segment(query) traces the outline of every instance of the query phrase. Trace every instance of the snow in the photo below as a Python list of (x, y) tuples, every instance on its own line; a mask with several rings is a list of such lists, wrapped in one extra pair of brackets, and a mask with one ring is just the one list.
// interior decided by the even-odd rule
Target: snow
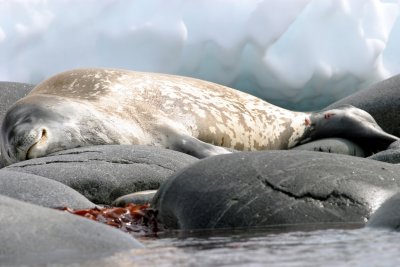
[(0, 80), (35, 83), (64, 70), (79, 67), (109, 67), (178, 74), (209, 80), (248, 92), (284, 107), (303, 110), (308, 109), (317, 109), (376, 82), (400, 73), (400, 39), (399, 0), (147, 0), (52, 0), (0, 0)]

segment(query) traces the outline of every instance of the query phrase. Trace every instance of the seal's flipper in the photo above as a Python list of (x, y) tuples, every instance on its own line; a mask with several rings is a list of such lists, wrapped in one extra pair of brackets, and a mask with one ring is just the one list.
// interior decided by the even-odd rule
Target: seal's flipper
[(195, 138), (188, 135), (180, 135), (173, 139), (175, 140), (170, 140), (170, 149), (176, 150), (193, 156), (199, 158), (203, 158), (216, 155), (230, 153), (234, 152), (226, 148), (217, 146), (207, 143)]
[(345, 105), (334, 109), (317, 112), (311, 115), (312, 127), (309, 136), (313, 140), (332, 137), (339, 137), (348, 139), (360, 145), (367, 153), (373, 153), (384, 150), (392, 143), (400, 139), (398, 137), (387, 133), (382, 129), (371, 115), (365, 111), (349, 105)]
[(158, 141), (160, 146), (170, 149), (194, 156), (198, 158), (203, 158), (211, 156), (230, 153), (235, 152), (235, 150), (219, 146), (204, 142), (192, 136), (183, 129), (177, 130), (181, 127), (176, 127), (173, 122), (164, 119), (162, 123), (158, 125), (153, 125), (154, 129), (153, 134), (153, 138)]

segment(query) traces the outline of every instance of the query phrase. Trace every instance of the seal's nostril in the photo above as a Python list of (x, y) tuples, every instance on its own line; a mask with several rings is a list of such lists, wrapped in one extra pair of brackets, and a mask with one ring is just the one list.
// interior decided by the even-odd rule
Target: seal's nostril
[(47, 139), (47, 133), (46, 129), (42, 129), (40, 141), (39, 142), (41, 143), (46, 141)]
[(29, 142), (30, 146), (29, 147), (26, 151), (25, 156), (25, 160), (30, 159), (36, 157), (34, 153), (35, 148), (37, 148), (43, 146), (47, 141), (48, 136), (47, 135), (47, 130), (43, 128), (41, 131), (36, 131), (35, 138), (34, 142)]

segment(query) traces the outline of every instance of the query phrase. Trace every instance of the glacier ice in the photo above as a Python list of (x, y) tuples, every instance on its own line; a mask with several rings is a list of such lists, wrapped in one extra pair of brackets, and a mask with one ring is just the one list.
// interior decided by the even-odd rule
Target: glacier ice
[(399, 0), (205, 0), (199, 1), (177, 0), (135, 0), (131, 1), (113, 0), (60, 0), (56, 1), (36, 0), (0, 0), (0, 80), (36, 83), (58, 72), (77, 67), (110, 67), (178, 74), (201, 78), (230, 86), (256, 95), (281, 106), (300, 110), (320, 108), (336, 100), (400, 72), (400, 37)]

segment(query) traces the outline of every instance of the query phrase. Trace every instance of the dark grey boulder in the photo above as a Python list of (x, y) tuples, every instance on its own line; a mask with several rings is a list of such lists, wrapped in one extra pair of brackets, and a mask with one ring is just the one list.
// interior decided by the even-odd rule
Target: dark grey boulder
[(373, 85), (367, 89), (360, 91), (338, 101), (328, 106), (326, 109), (334, 108), (345, 104), (349, 104), (362, 109), (370, 113), (381, 127), (387, 132), (400, 137), (400, 112), (399, 114), (400, 106), (400, 75), (397, 75)]
[(322, 139), (311, 142), (292, 148), (292, 150), (296, 150), (313, 151), (331, 153), (349, 155), (361, 157), (365, 157), (366, 153), (360, 146), (349, 140), (341, 138), (328, 138), (326, 139)]
[(367, 158), (374, 160), (390, 163), (395, 164), (400, 163), (400, 149), (388, 149), (383, 151), (382, 151), (373, 155)]
[(116, 206), (123, 207), (130, 203), (135, 204), (139, 204), (141, 205), (150, 203), (157, 191), (158, 190), (146, 190), (148, 191), (143, 191), (130, 194), (122, 196), (113, 201), (112, 206)]
[[(15, 102), (25, 96), (33, 89), (34, 85), (30, 84), (13, 82), (8, 82), (0, 81), (0, 127), (7, 111)], [(0, 168), (4, 167), (3, 163), (0, 159)]]
[(210, 228), (248, 227), (290, 224), (319, 223), (350, 223), (365, 223), (373, 212), (388, 198), (398, 191), (400, 184), (399, 167), (395, 165), (352, 156), (304, 151), (266, 151), (262, 152), (247, 152), (221, 155), (204, 159), (173, 175), (161, 186), (153, 200), (152, 206), (159, 211), (159, 219), (169, 228), (191, 229)]
[(59, 182), (46, 178), (31, 174), (2, 170), (0, 170), (0, 195), (3, 195), (34, 204), (47, 207), (68, 207), (76, 209), (83, 209), (96, 207), (95, 205), (82, 195), (73, 189)]
[(388, 148), (389, 149), (400, 149), (400, 140), (396, 141), (391, 144), (390, 145)]
[(18, 265), (41, 266), (45, 264), (56, 263), (78, 263), (92, 258), (93, 259), (110, 256), (118, 252), (142, 247), (142, 245), (131, 236), (117, 229), (111, 227), (82, 217), (51, 209), (38, 206), (3, 196), (0, 196), (0, 241), (2, 245), (0, 247), (0, 260), (1, 266), (13, 266)]
[(388, 149), (372, 155), (372, 156), (367, 157), (370, 159), (381, 161), (389, 163), (396, 164), (400, 163), (400, 140), (392, 143), (388, 148)]
[(21, 83), (13, 82), (0, 82), (0, 126), (6, 112), (16, 101), (25, 96), (33, 89), (34, 85), (30, 84)]
[(367, 224), (367, 227), (372, 227), (387, 228), (395, 230), (400, 230), (400, 193), (397, 193), (383, 203), (379, 209), (373, 214)]
[(105, 146), (85, 147), (62, 151), (58, 152), (46, 157), (20, 162), (6, 167), (5, 170), (22, 172), (34, 174), (52, 179), (60, 182), (71, 187), (79, 192), (96, 204), (110, 204), (117, 198), (123, 195), (140, 191), (158, 189), (160, 185), (164, 181), (175, 172), (197, 161), (194, 157), (176, 151), (149, 146), (114, 145), (110, 146)]

